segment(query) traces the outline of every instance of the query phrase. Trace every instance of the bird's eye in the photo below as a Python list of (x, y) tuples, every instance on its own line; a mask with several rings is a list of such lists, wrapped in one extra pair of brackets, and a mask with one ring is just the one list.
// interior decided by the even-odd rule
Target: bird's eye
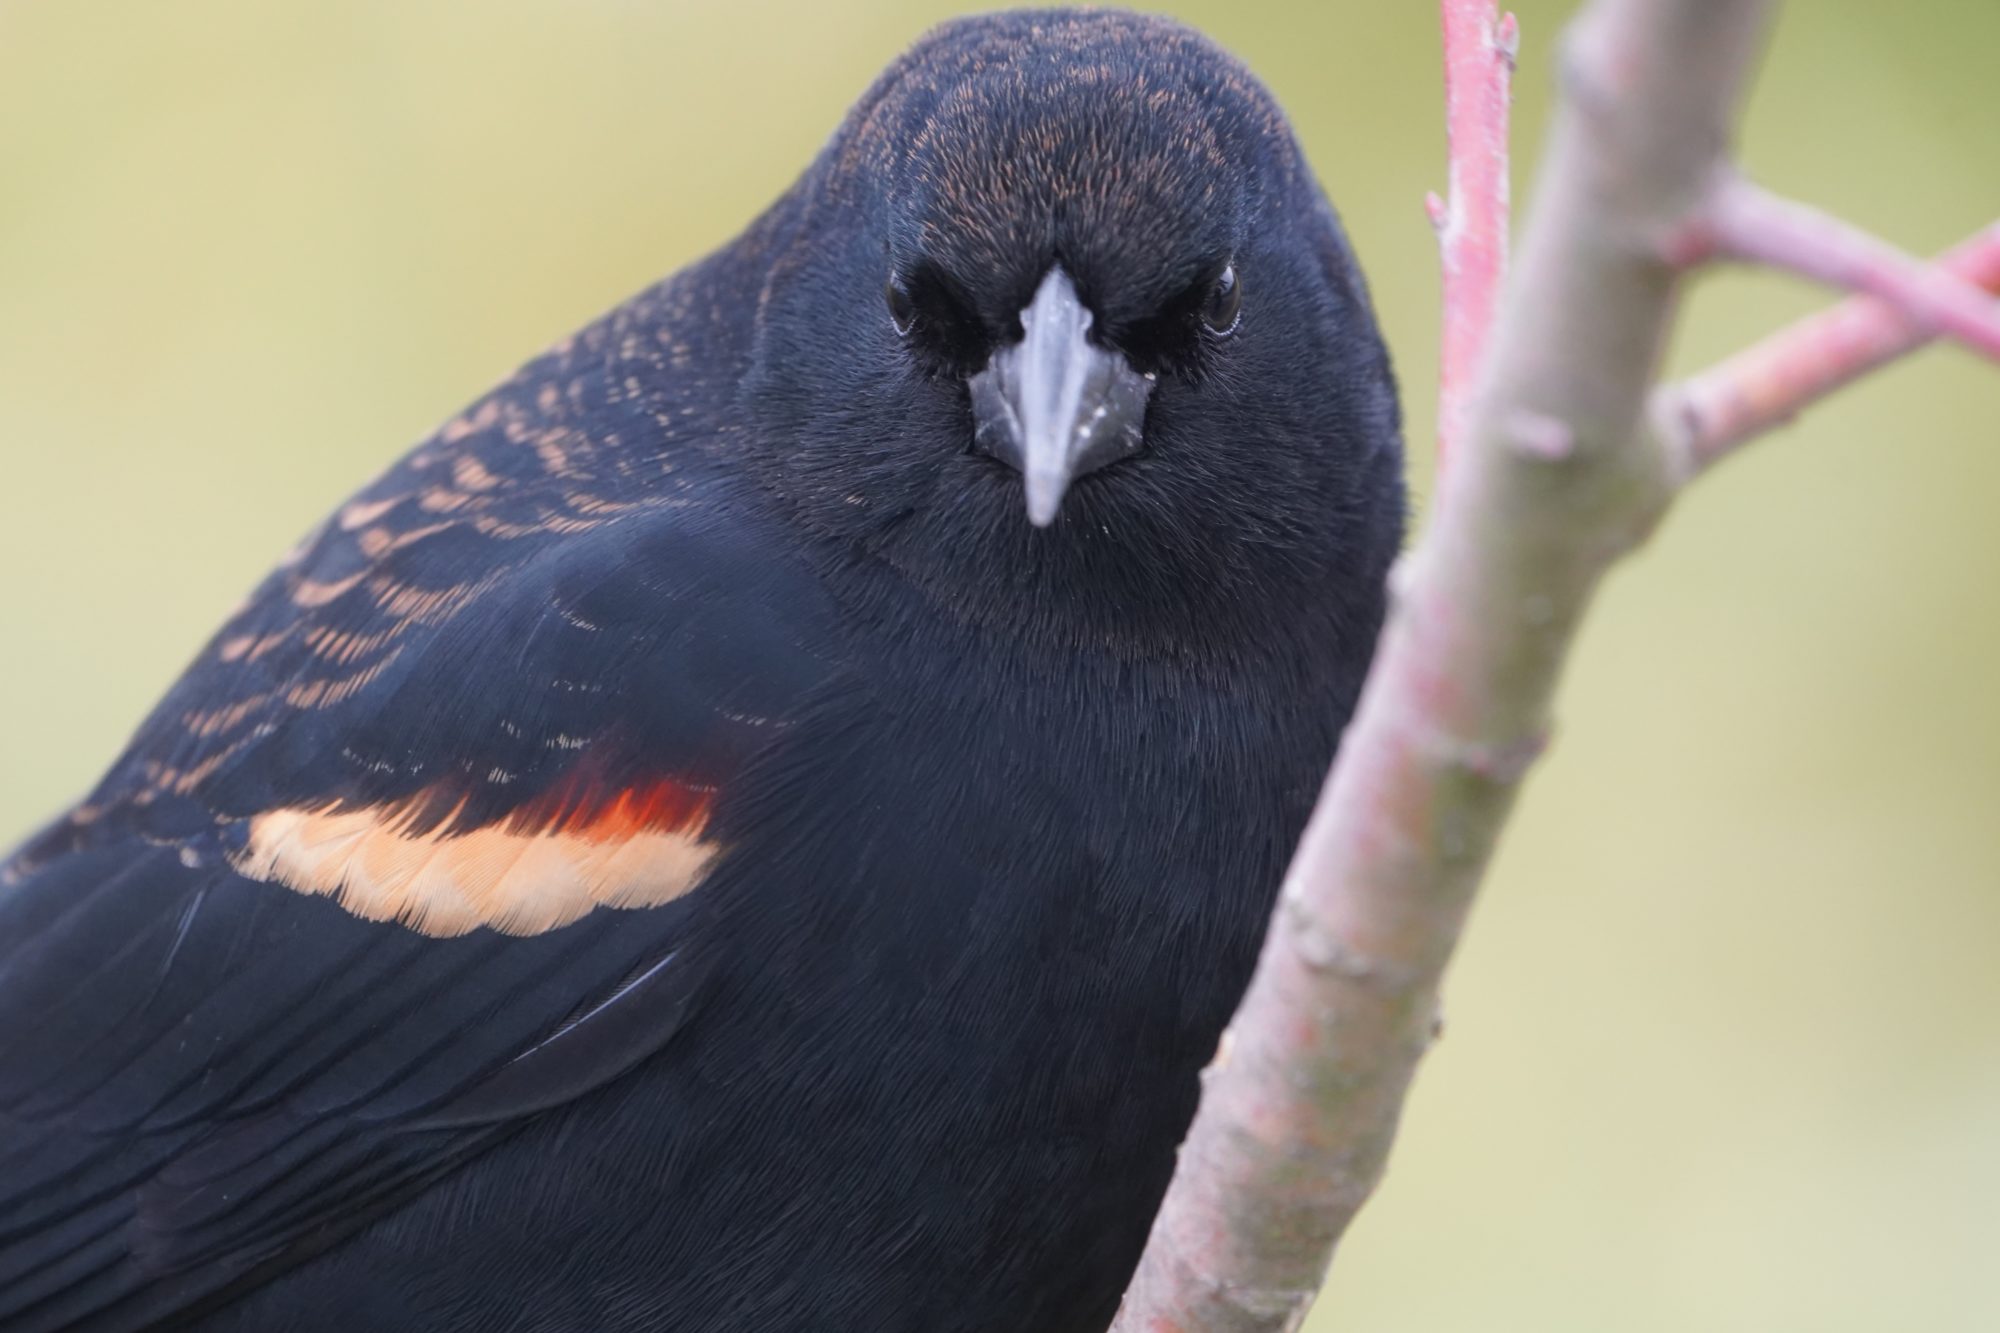
[(1241, 317), (1242, 289), (1234, 265), (1231, 263), (1225, 266), (1214, 282), (1201, 307), (1201, 318), (1208, 331), (1217, 337), (1226, 337), (1235, 331)]
[(885, 298), (892, 323), (899, 335), (907, 336), (915, 325), (916, 309), (912, 295), (900, 278), (892, 276), (885, 285)]

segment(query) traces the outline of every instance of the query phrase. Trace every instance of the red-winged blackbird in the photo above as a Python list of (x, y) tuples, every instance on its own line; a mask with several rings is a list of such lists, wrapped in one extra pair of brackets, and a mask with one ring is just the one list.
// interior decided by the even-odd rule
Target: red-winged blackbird
[(1243, 67), (1184, 27), (1116, 13), (1033, 12), (938, 28), (881, 76), (798, 183), (740, 237), (533, 361), (334, 513), (214, 638), (88, 799), (6, 861), (0, 886), (0, 1329), (795, 1331), (1082, 1333), (1108, 1324), (1171, 1169), (1205, 1062), (1244, 984), (1285, 861), (1346, 719), (1377, 632), (1404, 511), (1393, 379), (1354, 258), (1278, 107)]

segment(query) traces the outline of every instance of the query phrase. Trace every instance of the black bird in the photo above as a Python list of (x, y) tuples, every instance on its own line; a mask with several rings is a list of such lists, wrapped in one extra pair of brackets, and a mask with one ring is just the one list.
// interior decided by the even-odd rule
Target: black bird
[(1244, 67), (1183, 26), (1115, 12), (1040, 12), (975, 18), (937, 28), (880, 76), (804, 176), (739, 238), (534, 360), (334, 513), (217, 634), (88, 798), (0, 868), (0, 1330), (438, 1330), (1083, 1333), (1107, 1326), (1170, 1173), (1204, 1065), (1245, 983), (1282, 870), (1354, 699), (1378, 629), (1404, 508), (1393, 378), (1354, 257), (1280, 110)]

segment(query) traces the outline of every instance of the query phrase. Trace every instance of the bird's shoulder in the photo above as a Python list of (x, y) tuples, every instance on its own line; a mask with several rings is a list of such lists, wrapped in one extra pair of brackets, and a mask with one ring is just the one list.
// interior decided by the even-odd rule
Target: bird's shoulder
[(364, 901), (365, 858), (311, 869), (275, 850), (288, 835), (346, 838), (364, 818), (416, 842), (505, 825), (512, 835), (578, 829), (607, 820), (695, 828), (723, 779), (809, 689), (837, 669), (839, 624), (796, 541), (743, 470), (730, 466), (739, 360), (702, 314), (699, 284), (672, 279), (540, 355), (449, 422), (343, 504), (296, 546), (207, 642), (86, 800), (0, 868), (0, 882), (24, 879), (50, 858), (130, 834), (177, 848), (187, 860), (224, 859), (254, 878), (348, 878), (346, 905), (444, 935), (487, 924), (522, 932), (562, 923), (552, 919), (508, 920), (434, 895)]
[(87, 800), (0, 864), (0, 1330), (55, 1329), (87, 1316), (124, 1328), (185, 1308), (333, 1239), (459, 1164), (520, 1121), (616, 1077), (668, 1041), (697, 1003), (713, 964), (687, 929), (706, 876), (733, 849), (732, 785), (844, 678), (842, 630), (816, 578), (761, 501), (722, 465), (733, 391), (726, 359), (691, 339), (671, 283), (530, 363), (342, 506), (272, 574), (209, 642)]

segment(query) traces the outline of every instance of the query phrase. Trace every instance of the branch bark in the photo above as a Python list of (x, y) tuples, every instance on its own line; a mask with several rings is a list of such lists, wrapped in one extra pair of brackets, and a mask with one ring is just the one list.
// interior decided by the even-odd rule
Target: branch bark
[(1462, 435), (1475, 379), (1500, 296), (1507, 262), (1510, 206), (1509, 150), (1512, 77), (1520, 32), (1514, 14), (1497, 14), (1494, 0), (1441, 0), (1447, 108), (1448, 202), (1433, 193), (1426, 198), (1427, 212), (1439, 238), (1444, 318), (1441, 333), (1438, 455), (1441, 466)]
[[(1931, 341), (1936, 332), (1887, 300), (1858, 296), (1810, 317), (1677, 384), (1663, 386), (1654, 396), (1651, 414), (1655, 429), (1672, 453), (1678, 474), (1689, 478), (1735, 451), (1742, 443), (1788, 422), (1808, 405)], [(1936, 260), (1936, 266), (1990, 293), (2000, 295), (2000, 221)]]
[(1435, 1030), (1439, 981), (1522, 775), (1542, 745), (1560, 665), (1603, 570), (1649, 531), (1672, 491), (1663, 453), (1635, 428), (1659, 359), (1681, 274), (1658, 242), (1696, 212), (1723, 159), (1731, 119), (1769, 14), (1769, 0), (1597, 0), (1569, 33), (1564, 92), (1543, 169), (1543, 182), (1459, 455), (1444, 472), (1437, 513), (1397, 578), (1397, 602), (1341, 754), (1294, 858), (1256, 974), (1212, 1070), (1179, 1166), (1114, 1330), (1118, 1333), (1237, 1333), (1298, 1328), (1321, 1281), (1335, 1243), (1380, 1177), (1413, 1069)]

